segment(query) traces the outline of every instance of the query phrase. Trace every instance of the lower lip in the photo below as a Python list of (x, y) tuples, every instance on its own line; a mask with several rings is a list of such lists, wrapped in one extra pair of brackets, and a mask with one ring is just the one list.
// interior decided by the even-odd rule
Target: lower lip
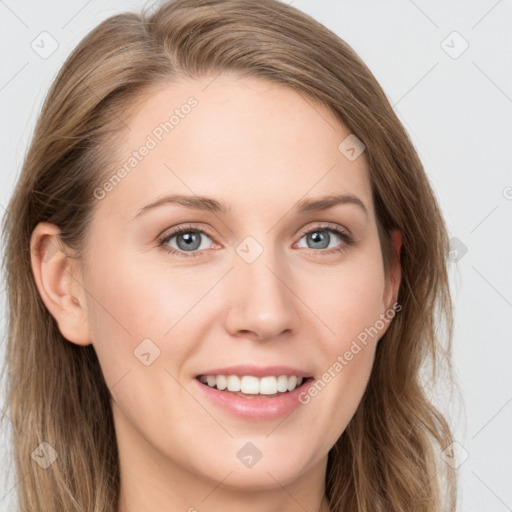
[(313, 383), (313, 379), (309, 378), (299, 387), (293, 390), (277, 396), (271, 397), (265, 397), (265, 395), (258, 395), (254, 398), (247, 398), (239, 396), (231, 392), (221, 391), (217, 389), (201, 383), (198, 379), (194, 379), (197, 385), (207, 398), (211, 402), (230, 413), (243, 418), (254, 420), (270, 420), (279, 418), (287, 415), (300, 406), (299, 396), (303, 393), (307, 393), (309, 386)]

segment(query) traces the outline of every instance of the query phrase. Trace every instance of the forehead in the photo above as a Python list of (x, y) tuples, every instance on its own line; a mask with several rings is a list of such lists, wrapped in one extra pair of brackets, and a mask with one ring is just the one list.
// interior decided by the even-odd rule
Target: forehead
[(184, 193), (218, 197), (228, 204), (247, 208), (251, 205), (260, 210), (274, 204), (290, 206), (304, 198), (337, 193), (350, 193), (362, 198), (371, 214), (371, 189), (364, 153), (355, 160), (347, 158), (343, 142), (352, 134), (334, 116), (328, 108), (286, 86), (257, 78), (221, 75), (198, 80), (188, 80), (155, 88), (139, 101), (129, 121), (118, 152), (122, 158), (111, 168), (111, 175), (124, 168), (123, 176), (112, 188), (101, 207), (115, 200), (117, 210), (129, 215), (141, 207), (141, 202), (150, 201), (165, 193)]

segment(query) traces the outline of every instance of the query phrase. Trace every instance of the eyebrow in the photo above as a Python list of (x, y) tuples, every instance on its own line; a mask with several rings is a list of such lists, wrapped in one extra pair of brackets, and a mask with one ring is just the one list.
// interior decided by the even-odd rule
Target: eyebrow
[[(216, 214), (227, 214), (230, 210), (229, 206), (223, 201), (219, 201), (213, 198), (195, 195), (168, 195), (157, 200), (139, 209), (134, 219), (141, 215), (161, 206), (169, 204), (176, 204), (193, 209), (210, 212)], [(343, 194), (339, 195), (330, 195), (315, 199), (305, 199), (297, 202), (294, 208), (294, 210), (300, 213), (308, 213), (322, 211), (332, 208), (338, 205), (349, 204), (353, 204), (359, 207), (368, 217), (368, 211), (364, 203), (356, 196), (352, 194)]]
[(342, 194), (340, 195), (331, 195), (316, 199), (310, 200), (304, 200), (297, 202), (295, 209), (300, 212), (305, 213), (323, 211), (339, 205), (348, 204), (353, 204), (361, 208), (367, 217), (368, 215), (368, 211), (364, 203), (357, 196), (350, 194)]

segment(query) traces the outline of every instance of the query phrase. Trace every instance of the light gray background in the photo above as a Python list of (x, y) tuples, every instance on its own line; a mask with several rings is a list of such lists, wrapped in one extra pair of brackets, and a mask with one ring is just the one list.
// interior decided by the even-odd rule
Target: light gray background
[[(451, 236), (458, 238), (453, 248), (467, 247), (467, 252), (452, 253), (456, 263), (450, 263), (452, 289), (456, 307), (454, 347), (455, 366), (464, 397), (465, 415), (458, 403), (444, 406), (455, 432), (461, 486), (459, 510), (467, 512), (504, 512), (512, 509), (512, 378), (511, 374), (512, 348), (510, 329), (512, 317), (512, 83), (512, 0), (451, 1), (402, 0), (380, 1), (293, 0), (293, 5), (313, 16), (348, 42), (366, 62), (384, 89), (410, 134), (440, 201)], [(121, 11), (139, 9), (143, 1), (64, 0), (28, 1), (0, 0), (0, 45), (2, 52), (0, 78), (1, 128), (0, 206), (5, 209), (19, 171), (36, 118), (49, 85), (68, 54), (84, 35), (106, 17)], [(6, 468), (9, 457), (8, 432), (2, 432), (0, 439), (3, 456), (0, 486), (0, 511), (13, 511), (15, 479)], [(41, 33), (47, 31), (58, 44), (56, 51), (45, 59), (31, 48), (33, 43), (50, 50), (50, 39)], [(5, 329), (2, 325), (2, 335), (1, 358), (5, 345)], [(468, 48), (458, 57), (467, 42)], [(3, 290), (0, 299), (5, 303)]]

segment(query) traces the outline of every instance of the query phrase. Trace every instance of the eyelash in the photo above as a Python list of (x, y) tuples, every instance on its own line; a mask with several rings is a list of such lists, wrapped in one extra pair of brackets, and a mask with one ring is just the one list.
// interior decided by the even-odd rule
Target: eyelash
[[(174, 236), (190, 232), (200, 233), (208, 236), (212, 239), (212, 236), (207, 229), (201, 229), (188, 225), (181, 226), (163, 234), (158, 240), (158, 246), (168, 253), (174, 254), (184, 258), (200, 256), (203, 250), (191, 252), (179, 251), (166, 245)], [(316, 252), (320, 252), (325, 255), (341, 252), (347, 248), (354, 244), (354, 239), (349, 233), (341, 229), (328, 224), (321, 224), (310, 229), (301, 232), (299, 240), (308, 234), (319, 231), (327, 231), (336, 235), (345, 243), (339, 247), (319, 250), (309, 248), (309, 250)]]

